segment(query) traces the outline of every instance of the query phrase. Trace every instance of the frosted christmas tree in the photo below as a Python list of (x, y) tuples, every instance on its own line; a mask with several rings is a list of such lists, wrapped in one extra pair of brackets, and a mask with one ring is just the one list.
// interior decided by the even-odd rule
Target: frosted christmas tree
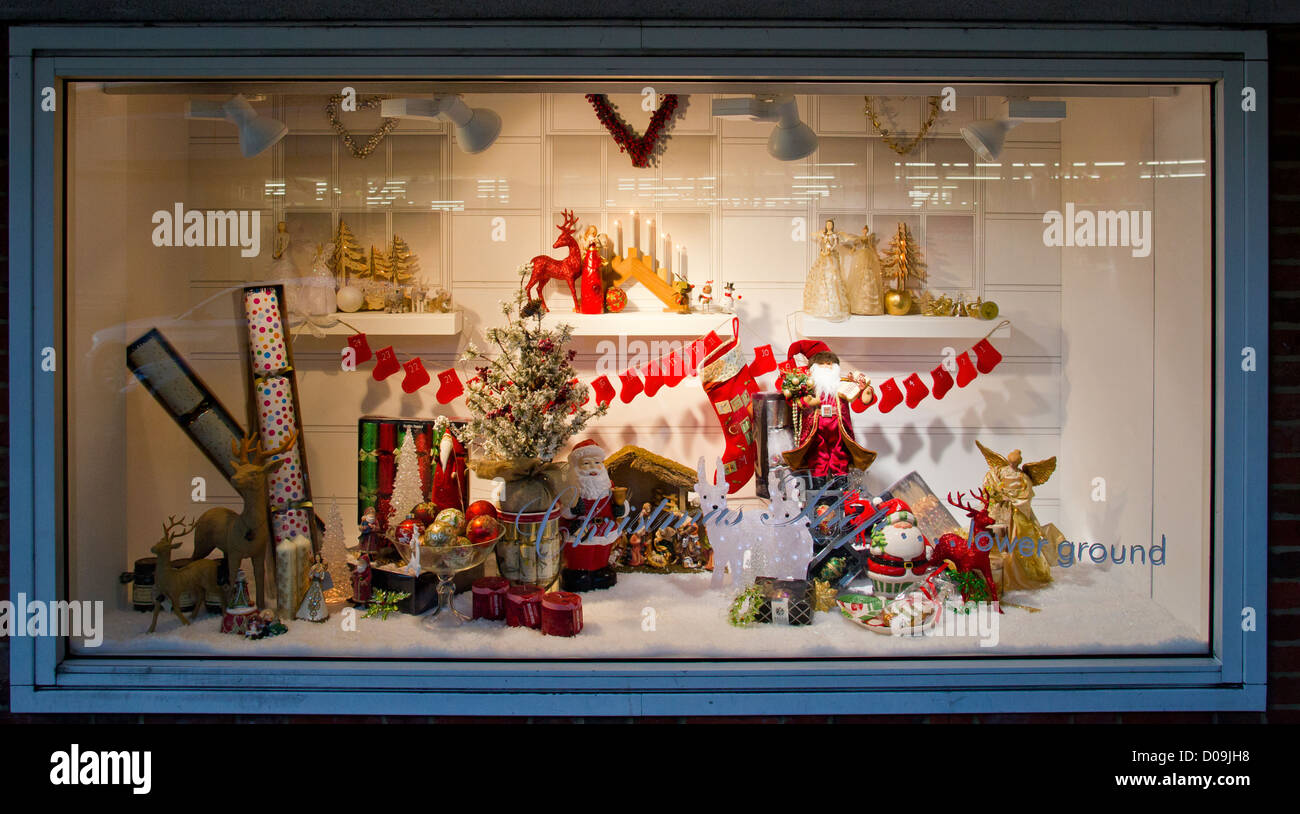
[(395, 529), (413, 510), (424, 499), (421, 488), (421, 480), (415, 442), (415, 432), (408, 426), (404, 433), (404, 438), (396, 457), (396, 469), (388, 525), (389, 529)]
[(322, 555), (325, 560), (332, 585), (325, 593), (327, 602), (335, 602), (344, 601), (351, 596), (350, 578), (351, 572), (347, 565), (346, 540), (343, 533), (343, 522), (336, 498), (331, 504), (324, 538), (322, 542)]

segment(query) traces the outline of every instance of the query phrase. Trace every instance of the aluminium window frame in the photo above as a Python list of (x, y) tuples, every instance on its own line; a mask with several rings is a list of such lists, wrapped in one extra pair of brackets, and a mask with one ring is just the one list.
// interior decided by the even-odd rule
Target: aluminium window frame
[[(994, 81), (998, 80), (1204, 82), (1213, 84), (1214, 198), (1214, 480), (1211, 655), (1177, 657), (1045, 657), (882, 660), (439, 662), (328, 659), (70, 658), (60, 639), (10, 639), (11, 708), (16, 712), (383, 713), (554, 715), (782, 715), (885, 711), (981, 713), (1152, 710), (1263, 710), (1266, 676), (1268, 284), (1267, 263), (1267, 60), (1262, 31), (1102, 26), (890, 26), (772, 22), (721, 24), (622, 21), (571, 24), (463, 23), (356, 26), (301, 25), (35, 26), (10, 29), (10, 595), (63, 597), (63, 364), (52, 375), (39, 369), (42, 348), (63, 349), (62, 92), (66, 82), (128, 79), (325, 79), (542, 78), (636, 79), (626, 72), (665, 78)], [(56, 88), (59, 111), (41, 111), (42, 88)], [(1242, 371), (1238, 360), (1247, 346), (1256, 349), (1256, 372)], [(1257, 110), (1241, 111), (1239, 101), (1246, 87), (1256, 89)], [(1255, 630), (1242, 630), (1240, 613), (1256, 607)]]

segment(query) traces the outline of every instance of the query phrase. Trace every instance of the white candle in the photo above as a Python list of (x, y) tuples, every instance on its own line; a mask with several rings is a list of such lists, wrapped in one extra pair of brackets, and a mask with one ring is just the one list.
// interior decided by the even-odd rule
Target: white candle
[(652, 218), (647, 220), (648, 240), (646, 245), (649, 258), (649, 266), (652, 272), (656, 272), (658, 263), (656, 249), (657, 245), (656, 238), (656, 228), (654, 219)]
[(632, 210), (630, 214), (631, 218), (632, 248), (639, 250), (640, 244), (640, 222), (636, 211)]
[(684, 249), (681, 245), (675, 246), (674, 269), (685, 282), (689, 280), (685, 263), (685, 254)]
[(620, 221), (616, 220), (614, 221), (615, 241), (615, 246), (616, 256), (623, 257), (623, 234)]
[(664, 233), (662, 240), (661, 255), (663, 260), (662, 265), (667, 278), (671, 283), (673, 271), (676, 269), (676, 264), (671, 262), (672, 258), (672, 240), (670, 234)]

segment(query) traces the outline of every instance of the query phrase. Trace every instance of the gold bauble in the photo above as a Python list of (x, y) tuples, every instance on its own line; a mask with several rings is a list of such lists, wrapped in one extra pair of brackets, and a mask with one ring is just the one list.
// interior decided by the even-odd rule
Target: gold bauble
[(891, 315), (905, 315), (910, 312), (912, 305), (912, 296), (910, 292), (905, 290), (900, 291), (891, 289), (886, 292), (884, 296), (884, 304), (886, 312)]

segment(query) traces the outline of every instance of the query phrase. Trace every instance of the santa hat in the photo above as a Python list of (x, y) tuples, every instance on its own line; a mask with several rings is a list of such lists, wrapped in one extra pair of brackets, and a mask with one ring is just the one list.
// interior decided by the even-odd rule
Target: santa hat
[(570, 463), (575, 465), (593, 458), (603, 462), (607, 456), (606, 452), (593, 439), (587, 439), (577, 444), (570, 453), (568, 459)]
[(801, 355), (805, 358), (802, 366), (806, 366), (809, 359), (815, 354), (821, 352), (828, 352), (829, 348), (825, 343), (819, 340), (799, 340), (794, 342), (789, 346), (787, 356), (787, 363), (794, 364), (796, 355)]
[(911, 513), (909, 505), (900, 499), (891, 499), (883, 502), (877, 497), (873, 502), (877, 508), (886, 512), (886, 516), (876, 525), (892, 525), (898, 522), (909, 522), (914, 528), (917, 524), (915, 516)]

